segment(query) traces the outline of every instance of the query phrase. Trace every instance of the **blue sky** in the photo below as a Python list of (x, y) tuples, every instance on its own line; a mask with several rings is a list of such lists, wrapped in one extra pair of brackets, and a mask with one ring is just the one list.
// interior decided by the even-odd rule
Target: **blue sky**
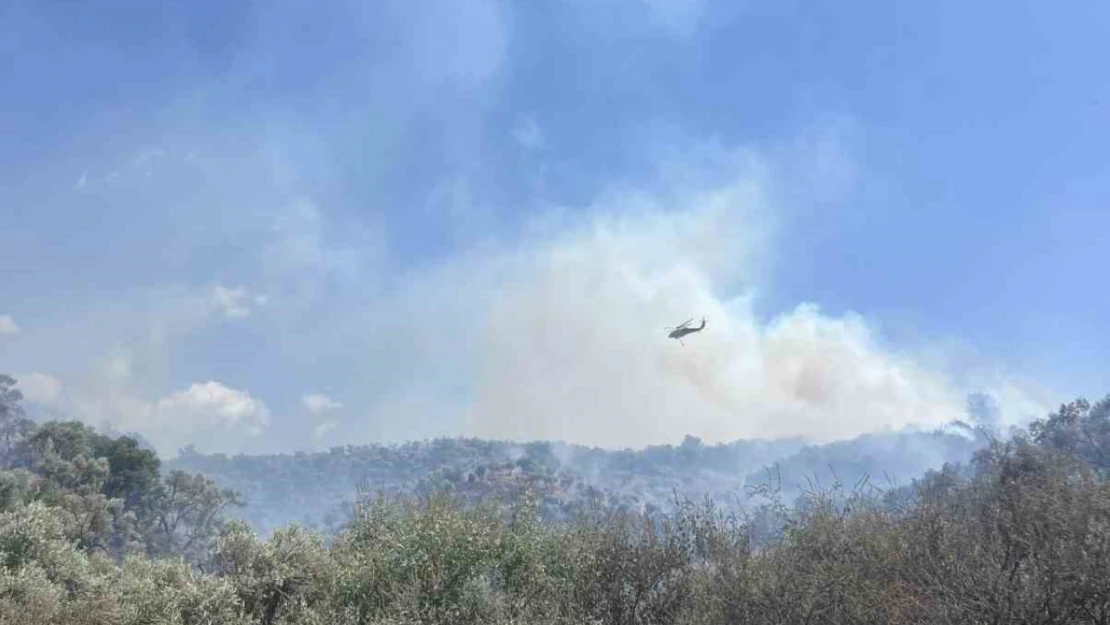
[[(169, 454), (190, 441), (202, 449), (258, 452), (451, 434), (568, 440), (610, 446), (676, 442), (687, 432), (711, 438), (799, 434), (819, 439), (958, 416), (964, 392), (987, 387), (1017, 421), (1076, 395), (1101, 396), (1110, 390), (1105, 248), (1097, 234), (1110, 227), (1110, 75), (1100, 69), (1110, 52), (1110, 8), (1100, 2), (797, 2), (698, 0), (412, 0), (260, 3), (3, 1), (0, 5), (0, 213), (0, 370), (15, 375), (35, 407), (143, 433)], [(683, 348), (660, 338), (661, 328), (705, 313), (711, 329)]]

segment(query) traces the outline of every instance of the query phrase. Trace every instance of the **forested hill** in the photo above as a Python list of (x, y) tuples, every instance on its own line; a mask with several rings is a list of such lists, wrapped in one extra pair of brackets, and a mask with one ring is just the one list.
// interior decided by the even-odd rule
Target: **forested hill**
[(166, 467), (204, 474), (222, 487), (240, 492), (247, 506), (229, 512), (246, 520), (264, 536), (293, 520), (321, 530), (333, 530), (345, 521), (358, 485), (383, 493), (422, 493), (443, 487), (470, 498), (510, 501), (526, 489), (534, 494), (548, 518), (563, 518), (587, 503), (600, 501), (617, 507), (666, 507), (676, 493), (698, 500), (707, 495), (726, 508), (744, 502), (747, 487), (770, 481), (791, 499), (811, 480), (827, 485), (838, 479), (851, 486), (866, 476), (877, 486), (903, 485), (928, 470), (967, 460), (984, 441), (970, 430), (947, 429), (929, 432), (907, 431), (872, 434), (826, 445), (808, 445), (801, 439), (740, 441), (710, 446), (691, 436), (679, 444), (618, 451), (547, 442), (522, 444), (474, 439), (440, 439), (389, 446), (377, 445), (336, 447), (326, 452), (255, 456), (198, 453), (190, 448)]

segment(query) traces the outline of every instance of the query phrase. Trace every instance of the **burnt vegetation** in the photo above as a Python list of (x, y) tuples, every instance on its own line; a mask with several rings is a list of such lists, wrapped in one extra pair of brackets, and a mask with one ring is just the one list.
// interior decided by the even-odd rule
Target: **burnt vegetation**
[[(721, 625), (751, 623), (1110, 623), (1110, 397), (1093, 404), (1080, 398), (1024, 428), (1000, 435), (982, 426), (968, 427), (976, 447), (965, 462), (948, 462), (901, 485), (873, 482), (865, 475), (827, 475), (784, 497), (780, 469), (762, 484), (748, 478), (734, 505), (687, 496), (673, 483), (671, 501), (643, 504), (567, 471), (553, 447), (540, 444), (512, 452), (507, 460), (473, 450), (497, 444), (471, 441), (377, 450), (405, 480), (377, 480), (366, 471), (342, 519), (325, 531), (292, 522), (272, 528), (264, 538), (235, 513), (250, 507), (250, 498), (201, 473), (166, 467), (135, 438), (102, 435), (78, 422), (34, 422), (24, 417), (12, 378), (0, 378), (0, 624), (208, 624), (565, 623)], [(725, 473), (733, 466), (730, 448), (704, 448), (691, 439), (681, 447), (652, 451), (674, 476), (699, 459)], [(779, 457), (809, 469), (816, 451), (797, 445)], [(612, 467), (647, 462), (639, 455), (606, 456)], [(194, 464), (246, 461), (185, 456)], [(646, 470), (628, 471), (629, 480), (645, 479)], [(325, 462), (307, 454), (300, 463)]]

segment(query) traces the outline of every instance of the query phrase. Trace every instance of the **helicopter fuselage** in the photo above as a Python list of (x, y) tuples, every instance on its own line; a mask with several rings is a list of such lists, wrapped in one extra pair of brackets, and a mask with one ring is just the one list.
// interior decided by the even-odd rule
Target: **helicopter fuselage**
[(673, 330), (668, 334), (668, 338), (671, 338), (681, 340), (681, 338), (689, 334), (699, 332), (705, 328), (705, 320), (702, 318), (701, 325), (697, 327), (681, 326)]

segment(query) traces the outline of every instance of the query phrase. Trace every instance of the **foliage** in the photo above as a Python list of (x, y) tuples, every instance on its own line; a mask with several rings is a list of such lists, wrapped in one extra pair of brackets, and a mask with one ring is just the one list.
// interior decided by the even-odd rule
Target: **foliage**
[(1032, 439), (1040, 445), (1078, 456), (1098, 472), (1104, 475), (1110, 472), (1110, 395), (1093, 405), (1083, 398), (1061, 406), (1059, 410), (1043, 419), (1035, 421), (1029, 428)]
[[(0, 512), (12, 511), (35, 502), (50, 506), (63, 522), (64, 534), (82, 552), (99, 552), (118, 559), (134, 552), (154, 556), (179, 555), (192, 565), (201, 566), (211, 555), (228, 506), (242, 504), (239, 494), (219, 487), (209, 478), (176, 470), (162, 476), (158, 457), (150, 450), (142, 449), (134, 438), (103, 436), (79, 421), (35, 423), (22, 419), (19, 403), (7, 403), (2, 418), (22, 425), (3, 430), (11, 435), (4, 439), (8, 469), (0, 470)], [(9, 377), (0, 378), (0, 400), (19, 401), (18, 391), (7, 389)]]
[(16, 383), (15, 379), (8, 375), (0, 374), (0, 469), (10, 467), (13, 463), (16, 446), (27, 434), (33, 425), (32, 421), (27, 419), (20, 403), (23, 398), (22, 393), (15, 387)]
[[(966, 464), (947, 464), (893, 490), (872, 486), (866, 476), (846, 482), (835, 475), (827, 487), (814, 480), (795, 493), (768, 483), (753, 487), (744, 509), (718, 507), (710, 497), (698, 502), (676, 493), (667, 507), (612, 506), (602, 497), (553, 520), (545, 510), (562, 478), (550, 447), (536, 446), (511, 461), (473, 465), (511, 487), (492, 498), (473, 490), (477, 473), (445, 473), (421, 483), (419, 494), (361, 488), (347, 523), (328, 536), (292, 523), (261, 539), (246, 522), (223, 520), (222, 510), (238, 498), (205, 477), (174, 471), (151, 480), (153, 463), (125, 441), (108, 445), (74, 424), (54, 423), (32, 432), (17, 449), (23, 465), (0, 474), (0, 625), (124, 623), (266, 625), (319, 624), (503, 624), (720, 625), (738, 623), (1055, 623), (1110, 623), (1110, 484), (1092, 441), (1099, 441), (1106, 403), (1079, 400), (1009, 438), (986, 441)], [(96, 547), (90, 515), (76, 501), (114, 511), (107, 518), (117, 530), (125, 517), (142, 530), (137, 510), (150, 505), (151, 531), (161, 531), (160, 543), (143, 534), (144, 552), (117, 553)], [(688, 440), (675, 454), (678, 462), (695, 462), (701, 443)]]
[(149, 541), (151, 551), (157, 554), (178, 554), (195, 563), (203, 563), (224, 522), (222, 511), (226, 506), (240, 503), (238, 495), (232, 491), (218, 488), (208, 477), (173, 470), (158, 488), (154, 524)]

